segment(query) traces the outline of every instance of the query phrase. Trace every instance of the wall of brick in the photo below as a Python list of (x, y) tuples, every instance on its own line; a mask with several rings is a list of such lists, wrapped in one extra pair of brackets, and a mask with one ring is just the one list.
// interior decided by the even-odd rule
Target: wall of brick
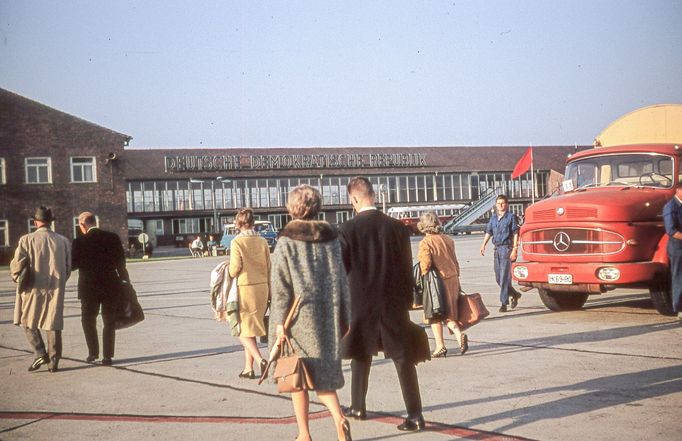
[[(122, 161), (116, 160), (108, 161), (110, 152), (120, 157), (129, 137), (51, 108), (0, 88), (0, 158), (4, 158), (6, 166), (6, 185), (0, 185), (0, 220), (7, 220), (9, 227), (9, 247), (0, 248), (0, 264), (8, 264), (20, 236), (28, 232), (28, 220), (38, 206), (43, 205), (51, 207), (56, 217), (55, 231), (69, 238), (73, 238), (73, 218), (83, 211), (92, 211), (99, 217), (100, 227), (117, 233), (125, 243), (127, 239), (127, 218), (125, 202), (125, 179)], [(52, 184), (26, 184), (24, 161), (26, 157), (51, 157)], [(91, 156), (96, 158), (97, 183), (72, 183), (70, 159), (74, 156)]]

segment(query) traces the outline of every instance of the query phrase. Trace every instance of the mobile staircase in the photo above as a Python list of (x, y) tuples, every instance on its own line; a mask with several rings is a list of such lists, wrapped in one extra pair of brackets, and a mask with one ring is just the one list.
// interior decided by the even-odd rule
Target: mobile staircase
[(502, 193), (503, 188), (489, 188), (477, 201), (473, 202), (465, 208), (462, 212), (445, 223), (443, 229), (446, 234), (451, 234), (455, 235), (461, 233), (481, 232), (485, 230), (486, 224), (472, 224), (489, 210), (494, 207), (497, 196)]

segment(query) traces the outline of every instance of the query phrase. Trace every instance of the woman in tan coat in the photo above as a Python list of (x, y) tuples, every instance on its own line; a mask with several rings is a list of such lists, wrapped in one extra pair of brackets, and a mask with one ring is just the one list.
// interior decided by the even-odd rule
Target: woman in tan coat
[(232, 240), (230, 248), (230, 256), (229, 273), (231, 278), (236, 278), (239, 299), (240, 341), (244, 348), (245, 361), (243, 370), (238, 376), (242, 378), (254, 379), (253, 362), (257, 360), (262, 374), (267, 362), (261, 355), (256, 342), (256, 337), (267, 335), (264, 318), (269, 298), (270, 254), (267, 242), (252, 229), (255, 223), (253, 212), (249, 207), (239, 211), (235, 218), (235, 226), (240, 230), (240, 234)]
[(436, 342), (436, 350), (431, 354), (433, 358), (445, 357), (448, 353), (444, 343), (442, 322), (445, 322), (450, 332), (454, 334), (459, 344), (462, 356), (468, 349), (468, 336), (461, 332), (457, 323), (458, 315), (458, 299), (460, 294), (459, 265), (455, 252), (454, 240), (442, 233), (442, 227), (439, 219), (434, 212), (427, 212), (422, 215), (418, 224), (419, 229), (426, 237), (420, 242), (419, 247), (418, 259), (422, 276), (431, 269), (435, 269), (442, 280), (445, 290), (444, 296), (445, 314), (427, 321), (431, 326)]

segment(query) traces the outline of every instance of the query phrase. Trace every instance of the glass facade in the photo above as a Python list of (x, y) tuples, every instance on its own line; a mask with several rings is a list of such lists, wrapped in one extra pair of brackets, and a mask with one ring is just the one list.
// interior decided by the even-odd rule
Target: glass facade
[[(299, 184), (309, 184), (321, 190), (325, 207), (335, 210), (347, 210), (349, 204), (346, 186), (352, 176), (330, 177), (321, 176), (284, 178), (216, 180), (191, 181), (186, 180), (150, 181), (129, 181), (126, 196), (128, 213), (149, 213), (207, 211), (216, 210), (235, 210), (245, 207), (257, 209), (273, 209), (278, 212), (285, 211), (286, 198), (289, 191)], [(531, 184), (529, 173), (512, 181), (509, 173), (439, 173), (435, 174), (374, 175), (369, 177), (377, 193), (377, 202), (385, 202), (393, 206), (397, 205), (435, 203), (467, 203), (478, 198), (491, 188), (503, 188), (510, 199), (531, 199)], [(546, 196), (548, 172), (535, 172), (535, 198)]]

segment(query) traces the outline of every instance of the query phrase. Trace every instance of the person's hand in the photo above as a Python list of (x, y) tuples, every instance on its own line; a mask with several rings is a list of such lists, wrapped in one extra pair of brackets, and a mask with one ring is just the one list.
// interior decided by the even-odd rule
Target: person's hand
[(518, 249), (517, 248), (513, 248), (510, 254), (510, 259), (512, 262), (516, 261), (518, 252), (517, 254)]
[(481, 256), (484, 256), (485, 254), (485, 245), (481, 245), (480, 252)]

